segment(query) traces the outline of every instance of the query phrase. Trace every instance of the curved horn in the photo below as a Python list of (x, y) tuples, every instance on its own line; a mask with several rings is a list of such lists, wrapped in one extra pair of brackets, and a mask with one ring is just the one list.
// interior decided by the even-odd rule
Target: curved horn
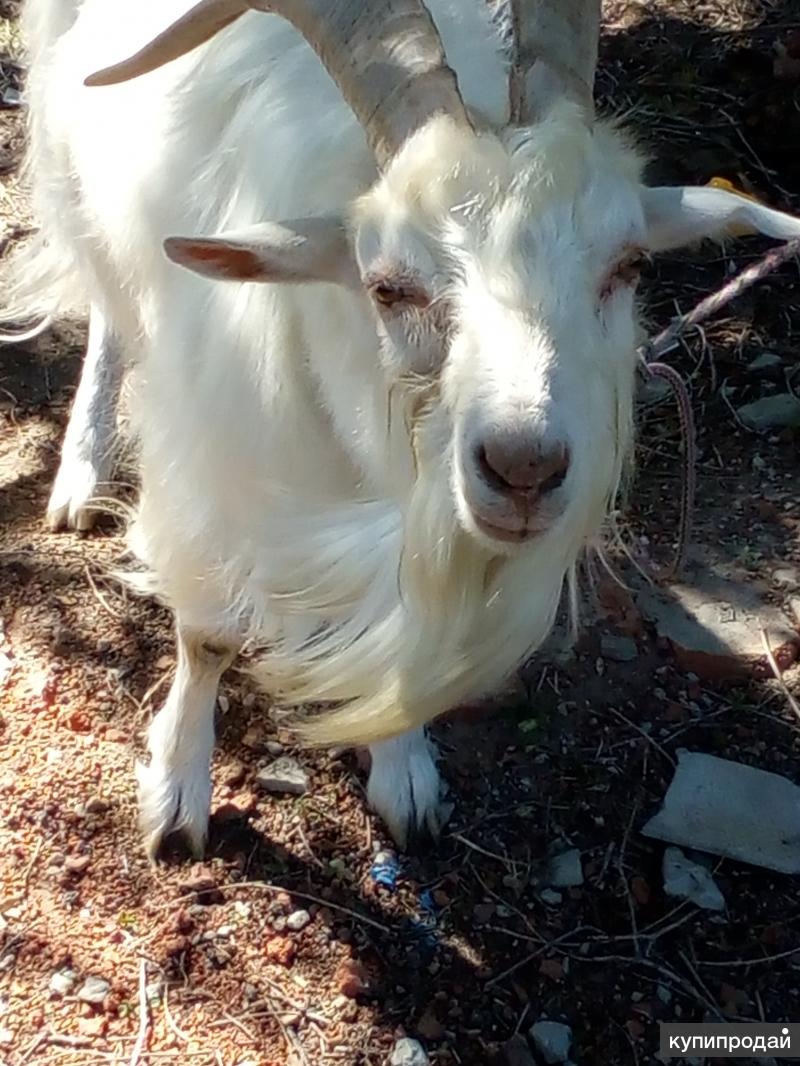
[(202, 0), (131, 58), (89, 76), (85, 85), (109, 85), (136, 77), (183, 55), (204, 42), (250, 9), (281, 15), (295, 26), (319, 57), (363, 127), (379, 165), (384, 165), (414, 131), (436, 113), (445, 113), (461, 124), (470, 124), (453, 72), (447, 64), (438, 32), (422, 0), (345, 0), (337, 3), (333, 0)]
[(250, 9), (245, 0), (201, 0), (195, 6), (132, 56), (116, 64), (89, 75), (83, 82), (88, 86), (106, 86), (120, 83), (156, 69), (180, 57), (207, 41)]
[(594, 113), (593, 94), (600, 28), (600, 0), (511, 0), (514, 52), (509, 84), (511, 122), (519, 125), (531, 123), (548, 99), (556, 95), (569, 95), (583, 105), (590, 120)]

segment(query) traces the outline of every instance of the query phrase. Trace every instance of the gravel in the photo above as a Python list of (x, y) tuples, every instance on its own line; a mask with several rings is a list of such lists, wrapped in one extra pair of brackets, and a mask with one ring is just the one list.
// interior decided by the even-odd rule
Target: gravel
[(94, 1005), (101, 1005), (109, 994), (111, 990), (111, 986), (109, 982), (103, 978), (95, 976), (87, 977), (77, 993), (77, 998), (86, 1003)]
[(286, 755), (275, 760), (258, 771), (256, 778), (256, 783), (267, 792), (303, 795), (309, 790), (309, 779), (305, 769), (293, 758)]
[(298, 910), (287, 917), (286, 922), (286, 928), (294, 932), (304, 929), (311, 921), (311, 916), (307, 910)]
[(389, 1062), (389, 1066), (429, 1066), (430, 1060), (427, 1054), (419, 1042), (410, 1038), (404, 1038), (397, 1041), (393, 1048)]
[(572, 1031), (570, 1027), (562, 1023), (548, 1020), (541, 1020), (533, 1025), (530, 1030), (530, 1036), (535, 1048), (549, 1065), (568, 1062), (572, 1038)]

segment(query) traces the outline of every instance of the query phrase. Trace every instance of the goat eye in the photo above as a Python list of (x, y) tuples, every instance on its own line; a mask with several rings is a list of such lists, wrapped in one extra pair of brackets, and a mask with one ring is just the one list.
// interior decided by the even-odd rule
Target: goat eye
[(369, 292), (376, 304), (382, 309), (399, 309), (403, 307), (409, 307), (426, 308), (430, 302), (429, 296), (423, 289), (410, 285), (397, 284), (388, 282), (375, 282), (369, 286)]
[(404, 294), (402, 289), (391, 285), (378, 283), (372, 286), (370, 291), (372, 296), (376, 303), (384, 307), (391, 307), (404, 300)]

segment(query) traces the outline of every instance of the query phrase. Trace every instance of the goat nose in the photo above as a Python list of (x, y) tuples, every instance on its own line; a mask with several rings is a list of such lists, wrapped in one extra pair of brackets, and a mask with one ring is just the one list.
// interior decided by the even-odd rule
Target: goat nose
[(482, 477), (493, 490), (507, 494), (524, 494), (530, 496), (543, 496), (557, 489), (566, 478), (569, 466), (569, 455), (566, 447), (558, 447), (545, 451), (535, 445), (497, 438), (478, 446), (477, 461)]

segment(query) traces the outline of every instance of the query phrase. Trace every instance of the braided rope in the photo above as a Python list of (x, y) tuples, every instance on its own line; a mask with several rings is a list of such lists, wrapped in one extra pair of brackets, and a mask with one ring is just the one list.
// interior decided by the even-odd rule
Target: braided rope
[(677, 547), (674, 559), (664, 576), (670, 578), (676, 577), (684, 565), (689, 545), (696, 492), (696, 428), (690, 398), (685, 382), (674, 368), (661, 361), (662, 357), (676, 346), (679, 339), (687, 330), (700, 324), (750, 287), (791, 259), (800, 256), (800, 239), (794, 239), (769, 252), (757, 262), (739, 273), (716, 292), (700, 301), (692, 311), (678, 317), (652, 341), (648, 340), (636, 350), (644, 373), (661, 378), (669, 383), (675, 397), (679, 412), (683, 445), (681, 506)]

